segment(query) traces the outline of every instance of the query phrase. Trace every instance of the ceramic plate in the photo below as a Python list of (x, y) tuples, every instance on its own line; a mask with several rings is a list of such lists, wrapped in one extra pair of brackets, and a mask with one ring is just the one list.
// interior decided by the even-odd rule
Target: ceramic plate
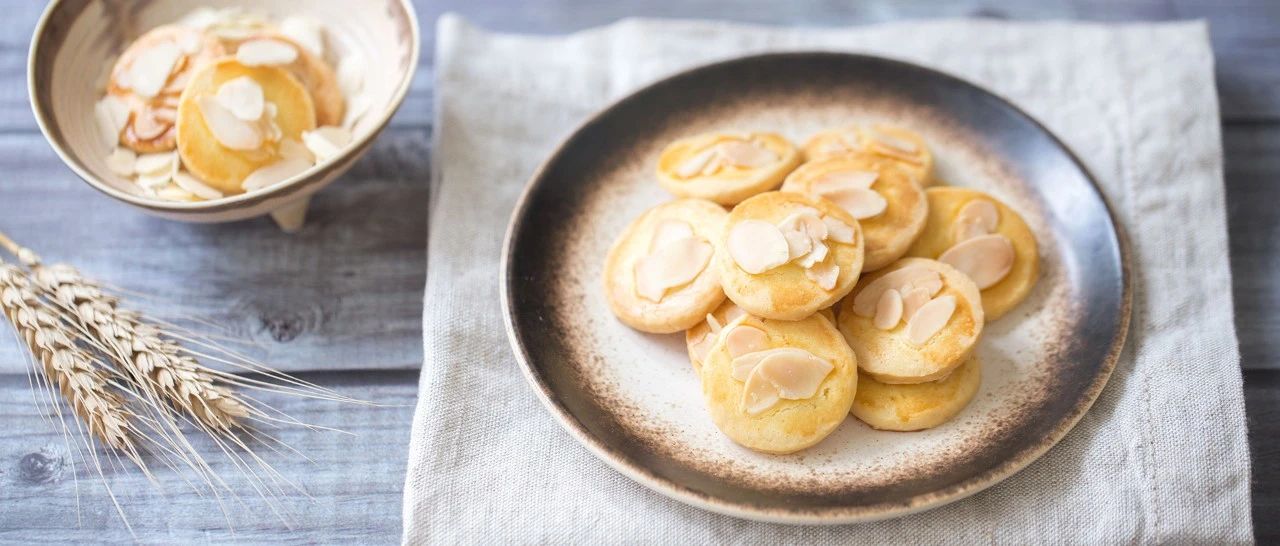
[[(885, 518), (931, 508), (973, 494), (1020, 470), (1059, 441), (1087, 410), (1105, 384), (1123, 344), (1130, 309), (1125, 250), (1107, 205), (1089, 174), (1056, 137), (1016, 107), (973, 84), (918, 66), (875, 57), (824, 53), (796, 53), (748, 57), (694, 69), (644, 88), (594, 116), (569, 137), (534, 175), (510, 220), (500, 277), (507, 326), (516, 357), (536, 393), (569, 433), (616, 470), (668, 496), (714, 511), (759, 520), (804, 523), (841, 523)], [(799, 143), (813, 133), (832, 126), (878, 121), (904, 125), (920, 133), (934, 150), (940, 180), (990, 192), (1022, 213), (1039, 239), (1042, 277), (1027, 301), (988, 327), (978, 349), (984, 382), (973, 402), (957, 418), (935, 429), (911, 433), (876, 431), (851, 417), (823, 442), (796, 455), (770, 456), (740, 448), (717, 430), (704, 408), (699, 382), (686, 357), (683, 335), (648, 335), (629, 329), (610, 315), (599, 277), (606, 252), (613, 239), (641, 212), (672, 197), (659, 188), (653, 171), (661, 148), (677, 138), (707, 131), (777, 131)]]

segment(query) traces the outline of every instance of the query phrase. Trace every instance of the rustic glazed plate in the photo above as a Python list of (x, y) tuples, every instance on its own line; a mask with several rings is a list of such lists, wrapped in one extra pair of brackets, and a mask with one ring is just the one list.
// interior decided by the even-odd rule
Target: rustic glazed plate
[[(875, 57), (822, 53), (753, 56), (691, 70), (636, 92), (588, 120), (552, 155), (531, 180), (513, 215), (506, 240), (501, 282), (508, 330), (517, 359), (539, 398), (575, 438), (620, 472), (664, 494), (702, 508), (751, 519), (801, 523), (843, 523), (886, 518), (931, 508), (971, 495), (1017, 472), (1059, 441), (1091, 405), (1105, 384), (1123, 344), (1130, 309), (1125, 250), (1107, 205), (1089, 174), (1057, 138), (1015, 106), (965, 81), (918, 66)], [(687, 359), (682, 335), (650, 336), (629, 329), (610, 315), (599, 277), (607, 248), (630, 220), (652, 205), (671, 199), (655, 182), (654, 165), (661, 148), (673, 139), (706, 131), (777, 130), (797, 142), (831, 126), (876, 121), (900, 124), (918, 131), (933, 147), (941, 180), (990, 192), (1020, 211), (1038, 235), (1043, 275), (1028, 301), (988, 327), (978, 350), (984, 381), (974, 401), (957, 418), (935, 429), (912, 433), (875, 431), (852, 417), (818, 446), (790, 456), (761, 455), (735, 445), (716, 429), (703, 406), (699, 382)]]

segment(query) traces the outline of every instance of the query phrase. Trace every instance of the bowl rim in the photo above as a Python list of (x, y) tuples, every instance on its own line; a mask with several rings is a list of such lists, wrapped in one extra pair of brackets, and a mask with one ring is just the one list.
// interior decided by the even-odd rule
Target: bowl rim
[[(904, 60), (864, 53), (816, 49), (747, 54), (692, 66), (638, 87), (589, 114), (549, 152), (543, 161), (527, 179), (509, 217), (502, 244), (497, 282), (504, 329), (519, 369), (540, 402), (566, 432), (593, 455), (624, 476), (668, 498), (714, 513), (760, 522), (805, 525), (834, 525), (872, 522), (909, 515), (943, 506), (979, 493), (1022, 471), (1059, 443), (1075, 427), (1101, 395), (1116, 368), (1127, 342), (1132, 315), (1133, 289), (1130, 242), (1114, 206), (1091, 171), (1071, 148), (1045, 125), (1008, 98), (980, 84), (944, 71)], [(543, 184), (548, 167), (557, 162), (577, 136), (622, 105), (670, 82), (725, 66), (771, 59), (803, 59), (811, 57), (843, 57), (906, 66), (994, 97), (1014, 115), (1033, 126), (1053, 142), (1082, 173), (1103, 206), (1112, 226), (1119, 260), (1121, 290), (1118, 321), (1099, 371), (1091, 378), (1082, 395), (1036, 443), (996, 465), (957, 484), (915, 496), (904, 504), (880, 503), (858, 506), (843, 506), (804, 511), (753, 506), (694, 490), (660, 475), (622, 453), (590, 431), (568, 409), (534, 365), (513, 306), (513, 258), (517, 238), (526, 219), (533, 193)]]
[(83, 181), (95, 189), (115, 199), (146, 209), (163, 212), (196, 213), (220, 212), (254, 205), (273, 198), (293, 193), (304, 185), (307, 180), (316, 174), (337, 166), (350, 165), (382, 132), (403, 103), (411, 87), (420, 61), (421, 35), (416, 12), (410, 0), (396, 0), (407, 15), (411, 39), (409, 67), (393, 94), (388, 108), (384, 109), (376, 126), (355, 140), (338, 155), (316, 165), (312, 168), (258, 191), (243, 193), (212, 200), (189, 202), (166, 201), (142, 197), (114, 188), (87, 169), (67, 147), (60, 136), (55, 138), (52, 128), (56, 126), (51, 107), (43, 101), (36, 87), (37, 60), (45, 47), (45, 30), (50, 20), (66, 4), (68, 0), (51, 0), (44, 10), (33, 31), (27, 62), (27, 91), (33, 114), (42, 135), (61, 160)]

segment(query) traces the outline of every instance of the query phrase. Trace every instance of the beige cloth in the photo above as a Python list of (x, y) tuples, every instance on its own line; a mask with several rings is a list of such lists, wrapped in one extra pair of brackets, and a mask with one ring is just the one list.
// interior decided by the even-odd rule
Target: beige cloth
[[(783, 29), (710, 22), (631, 20), (569, 36), (535, 37), (489, 33), (448, 15), (439, 21), (436, 70), (438, 192), (432, 215), (424, 320), (425, 358), (405, 488), (404, 533), (405, 542), (680, 543), (760, 543), (824, 541), (887, 543), (1058, 542), (1082, 544), (1251, 541), (1248, 449), (1227, 253), (1218, 108), (1206, 28), (1203, 23), (1119, 25), (937, 21), (841, 29)], [(1101, 399), (1064, 441), (1026, 469), (983, 493), (932, 511), (884, 522), (832, 527), (799, 527), (755, 523), (701, 511), (652, 492), (606, 467), (564, 432), (538, 402), (516, 366), (501, 324), (497, 280), (501, 237), (515, 199), (531, 172), (568, 131), (597, 108), (637, 87), (690, 66), (755, 52), (804, 49), (868, 52), (912, 61), (979, 82), (1026, 109), (1066, 141), (1096, 175), (1130, 236), (1136, 295), (1128, 347)]]

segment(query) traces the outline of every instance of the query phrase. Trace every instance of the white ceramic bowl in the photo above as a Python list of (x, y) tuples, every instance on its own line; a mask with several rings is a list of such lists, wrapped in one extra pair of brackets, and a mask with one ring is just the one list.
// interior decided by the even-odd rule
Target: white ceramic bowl
[[(52, 0), (35, 29), (28, 62), (28, 87), (36, 120), (54, 150), (77, 175), (97, 190), (152, 214), (171, 219), (192, 222), (228, 222), (271, 213), (286, 231), (300, 228), (310, 196), (348, 170), (384, 128), (407, 94), (419, 56), (419, 27), (409, 0), (309, 0), (305, 2), (278, 0)], [(341, 55), (354, 51), (367, 61), (363, 94), (370, 104), (367, 112), (354, 127), (353, 143), (341, 154), (301, 174), (261, 190), (207, 201), (189, 203), (157, 200), (132, 191), (133, 183), (109, 171), (93, 111), (99, 96), (99, 77), (132, 39), (151, 28), (176, 21), (199, 7), (224, 7), (243, 6), (277, 19), (291, 15), (306, 15), (321, 21), (326, 26), (328, 47)]]

